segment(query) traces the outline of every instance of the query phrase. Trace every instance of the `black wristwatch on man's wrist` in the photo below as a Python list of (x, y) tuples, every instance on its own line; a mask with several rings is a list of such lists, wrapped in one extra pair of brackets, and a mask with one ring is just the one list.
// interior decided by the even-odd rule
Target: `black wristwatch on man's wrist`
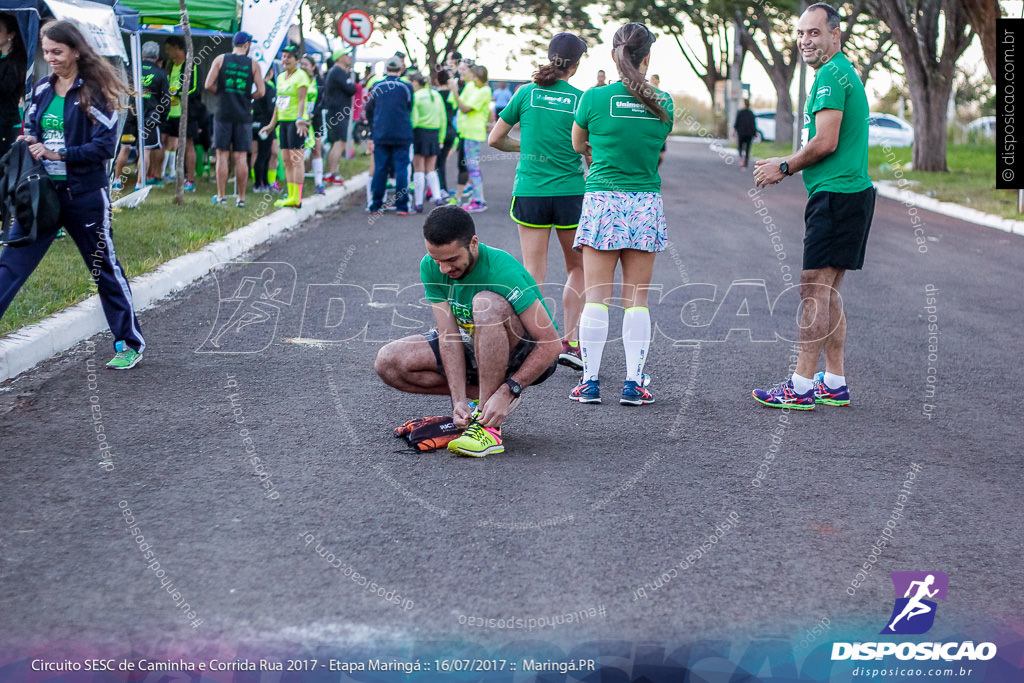
[(792, 174), (789, 170), (789, 165), (787, 161), (783, 161), (780, 165), (779, 168), (782, 173), (787, 176), (792, 176)]
[(521, 384), (510, 378), (505, 381), (505, 384), (509, 387), (512, 398), (516, 398), (521, 395), (523, 388)]

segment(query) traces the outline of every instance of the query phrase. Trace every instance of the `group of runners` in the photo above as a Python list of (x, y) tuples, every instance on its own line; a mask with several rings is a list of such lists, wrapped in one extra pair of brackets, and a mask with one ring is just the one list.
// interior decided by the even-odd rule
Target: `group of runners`
[[(645, 369), (652, 339), (648, 297), (656, 254), (667, 246), (667, 233), (658, 165), (673, 119), (673, 99), (646, 80), (654, 34), (644, 24), (627, 23), (614, 34), (611, 53), (621, 80), (582, 91), (569, 84), (587, 48), (582, 38), (568, 33), (557, 34), (549, 43), (549, 63), (535, 72), (533, 82), (518, 88), (489, 135), (490, 146), (519, 155), (510, 214), (519, 231), (523, 261), (480, 242), (470, 213), (451, 205), (433, 209), (423, 228), (427, 253), (419, 267), (437, 328), (389, 343), (378, 352), (374, 368), (386, 384), (406, 392), (450, 396), (455, 424), (465, 431), (447, 445), (453, 453), (478, 457), (505, 451), (500, 428), (527, 388), (546, 380), (560, 362), (583, 372), (568, 399), (582, 403), (601, 403), (600, 373), (617, 268), (621, 265), (622, 336), (626, 363), (619, 403), (638, 407), (655, 401)], [(759, 160), (754, 171), (755, 186), (773, 185), (802, 170), (808, 191), (802, 287), (801, 350), (796, 372), (776, 387), (751, 392), (756, 401), (771, 407), (808, 410), (819, 404), (850, 405), (843, 367), (847, 324), (838, 290), (846, 270), (861, 268), (876, 195), (867, 172), (867, 99), (854, 68), (841, 52), (840, 18), (832, 6), (817, 2), (802, 13), (796, 34), (803, 59), (817, 72), (808, 104), (804, 146), (792, 156)], [(550, 230), (554, 230), (564, 257), (568, 277), (563, 292), (562, 336), (537, 284), (545, 281)], [(825, 372), (814, 373), (824, 348)], [(518, 123), (519, 138), (509, 135)]]

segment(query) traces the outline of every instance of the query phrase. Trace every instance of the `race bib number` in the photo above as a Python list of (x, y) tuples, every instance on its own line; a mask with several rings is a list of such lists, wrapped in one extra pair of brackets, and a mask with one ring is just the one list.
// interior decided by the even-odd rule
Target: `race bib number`
[(281, 110), (285, 110), (289, 108), (290, 102), (290, 96), (278, 96), (276, 99), (276, 107)]

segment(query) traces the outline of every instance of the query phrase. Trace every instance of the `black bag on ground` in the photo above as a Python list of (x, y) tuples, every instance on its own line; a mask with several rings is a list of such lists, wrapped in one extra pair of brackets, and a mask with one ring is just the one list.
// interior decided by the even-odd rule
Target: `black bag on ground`
[(415, 451), (423, 452), (445, 448), (447, 444), (461, 435), (462, 431), (456, 427), (452, 416), (437, 416), (433, 417), (418, 418), (408, 421), (394, 430), (394, 437), (399, 438), (404, 437)]
[(57, 191), (41, 160), (32, 159), (26, 141), (16, 141), (6, 155), (0, 158), (0, 235), (0, 244), (12, 247), (24, 246), (33, 243), (39, 238), (48, 236), (57, 230), (61, 207)]

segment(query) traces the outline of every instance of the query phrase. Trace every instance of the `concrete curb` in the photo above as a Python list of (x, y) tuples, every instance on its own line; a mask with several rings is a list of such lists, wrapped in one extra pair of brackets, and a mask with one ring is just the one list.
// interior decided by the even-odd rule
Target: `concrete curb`
[(1018, 235), (1024, 235), (1024, 221), (1005, 219), (997, 215), (989, 214), (953, 203), (940, 201), (930, 197), (899, 188), (895, 181), (877, 181), (875, 185), (880, 195), (920, 209), (924, 209), (947, 216), (1010, 233)]
[[(364, 190), (370, 178), (365, 172), (345, 181), (344, 187), (330, 186), (325, 195), (305, 199), (300, 210), (279, 209), (231, 233), (196, 252), (184, 255), (162, 265), (156, 271), (130, 280), (136, 311), (143, 311), (153, 307), (170, 295), (279, 234), (292, 229), (314, 215), (331, 207), (355, 192)], [(0, 383), (31, 369), (39, 363), (108, 328), (97, 294), (86, 300), (33, 325), (12, 332), (0, 341)]]

